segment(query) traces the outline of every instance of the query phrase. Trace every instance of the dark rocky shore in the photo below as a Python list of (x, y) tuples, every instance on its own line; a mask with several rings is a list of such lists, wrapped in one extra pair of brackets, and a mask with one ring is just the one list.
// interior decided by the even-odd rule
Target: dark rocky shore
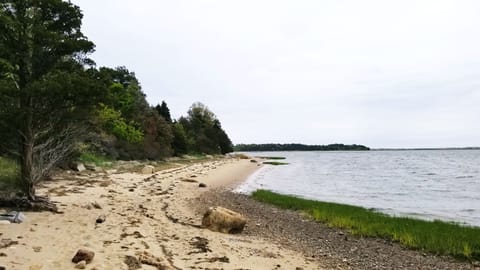
[(192, 204), (199, 213), (203, 213), (207, 207), (216, 205), (225, 207), (244, 214), (249, 219), (243, 234), (253, 237), (261, 237), (302, 253), (308, 258), (318, 262), (327, 269), (480, 269), (480, 264), (476, 262), (462, 262), (450, 257), (429, 254), (404, 248), (398, 244), (387, 240), (354, 236), (342, 230), (331, 228), (323, 224), (312, 221), (298, 212), (279, 209), (256, 201), (245, 195), (235, 193), (228, 191), (219, 190), (206, 192)]

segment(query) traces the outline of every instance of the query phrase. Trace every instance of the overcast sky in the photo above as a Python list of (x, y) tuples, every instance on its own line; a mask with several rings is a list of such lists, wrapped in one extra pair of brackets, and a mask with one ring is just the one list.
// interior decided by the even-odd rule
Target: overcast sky
[(175, 118), (184, 115), (193, 102), (199, 101), (207, 105), (217, 116), (234, 143), (296, 142), (309, 144), (350, 143), (362, 144), (372, 147), (423, 147), (480, 146), (480, 1), (403, 0), (395, 1), (378, 0), (282, 1), (230, 1), (93, 0), (73, 0), (84, 12), (83, 31), (96, 45), (96, 51), (92, 56), (99, 66), (125, 66), (137, 75), (149, 102), (154, 105), (165, 100)]

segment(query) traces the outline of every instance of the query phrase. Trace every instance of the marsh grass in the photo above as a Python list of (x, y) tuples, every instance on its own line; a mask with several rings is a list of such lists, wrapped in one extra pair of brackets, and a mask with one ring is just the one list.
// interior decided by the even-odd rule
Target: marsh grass
[(288, 165), (289, 163), (284, 162), (270, 161), (267, 161), (263, 162), (263, 164), (274, 165)]
[(286, 158), (287, 157), (271, 156), (256, 156), (256, 158), (266, 159), (271, 160), (285, 160)]
[(436, 221), (428, 221), (420, 220), (404, 217), (394, 217), (355, 206), (309, 200), (279, 194), (264, 190), (259, 190), (252, 194), (253, 198), (259, 201), (269, 203), (285, 209), (301, 210), (312, 216), (315, 220), (326, 224), (332, 227), (345, 229), (353, 234), (365, 237), (378, 237), (395, 241), (406, 247), (441, 255), (451, 255), (458, 258), (473, 260), (480, 260), (480, 227), (475, 227), (463, 226), (459, 224)]
[(19, 168), (18, 164), (14, 161), (13, 160), (2, 157), (0, 157), (0, 189), (3, 190), (13, 190), (18, 189), (19, 185)]

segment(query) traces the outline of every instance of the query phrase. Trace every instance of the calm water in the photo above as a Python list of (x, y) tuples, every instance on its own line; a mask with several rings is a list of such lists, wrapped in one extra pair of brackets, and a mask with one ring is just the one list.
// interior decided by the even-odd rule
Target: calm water
[(390, 214), (411, 216), (419, 218), (455, 221), (480, 226), (480, 150), (445, 150), (433, 151), (376, 151), (354, 152), (269, 152), (247, 153), (251, 155), (272, 156), (284, 156), (290, 164), (285, 166), (266, 166), (255, 173), (242, 185), (236, 190), (247, 193), (260, 188), (317, 200), (350, 204), (371, 208)]

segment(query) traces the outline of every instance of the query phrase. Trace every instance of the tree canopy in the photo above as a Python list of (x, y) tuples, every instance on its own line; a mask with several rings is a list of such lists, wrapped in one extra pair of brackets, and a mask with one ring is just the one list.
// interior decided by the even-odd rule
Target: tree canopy
[(195, 152), (202, 153), (217, 154), (221, 153), (224, 154), (233, 151), (233, 145), (225, 132), (222, 128), (220, 122), (212, 111), (209, 110), (207, 106), (199, 102), (192, 105), (187, 113), (187, 117), (181, 117), (179, 122), (183, 127), (186, 133), (187, 139), (189, 143), (189, 148)]
[(80, 115), (85, 116), (85, 112), (98, 96), (85, 71), (85, 65), (93, 63), (85, 55), (94, 50), (94, 44), (87, 39), (80, 30), (82, 15), (79, 8), (71, 3), (58, 0), (13, 0), (0, 2), (0, 59), (2, 76), (0, 97), (2, 101), (1, 121), (2, 131), (9, 135), (8, 149), (10, 153), (18, 157), (21, 167), (21, 182), (28, 197), (34, 200), (34, 184), (40, 180), (72, 149), (70, 140), (74, 140), (75, 126), (72, 118)]

